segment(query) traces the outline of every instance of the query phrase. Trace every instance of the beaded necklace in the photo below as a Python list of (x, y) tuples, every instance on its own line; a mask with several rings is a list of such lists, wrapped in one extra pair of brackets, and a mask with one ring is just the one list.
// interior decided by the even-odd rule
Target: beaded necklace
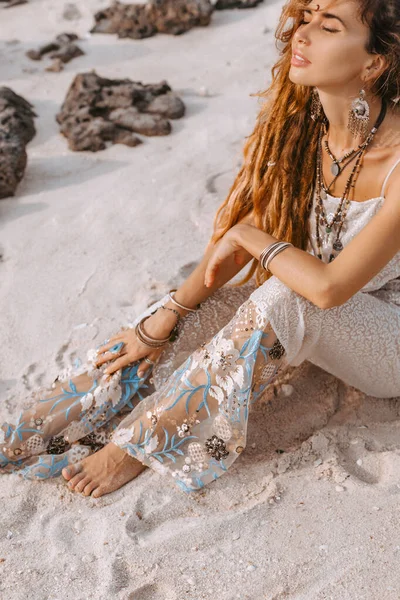
[[(329, 221), (326, 214), (321, 193), (323, 186), (322, 181), (323, 177), (322, 164), (322, 139), (323, 131), (327, 129), (325, 121), (320, 129), (318, 142), (317, 157), (317, 180), (316, 184), (317, 198), (317, 202), (315, 207), (316, 225), (316, 235), (318, 250), (318, 258), (322, 261), (322, 246), (320, 234), (320, 224), (325, 227), (325, 231), (328, 235), (332, 233), (334, 226), (336, 229), (336, 235), (329, 258), (329, 262), (332, 262), (337, 255), (343, 250), (343, 245), (340, 240), (340, 236), (350, 203), (350, 192), (355, 186), (362, 164), (363, 159), (367, 149), (371, 144), (378, 129), (386, 116), (387, 106), (386, 102), (383, 100), (380, 114), (375, 124), (367, 138), (358, 151), (357, 160), (347, 180), (344, 192), (333, 218)], [(333, 251), (337, 252), (336, 256)]]

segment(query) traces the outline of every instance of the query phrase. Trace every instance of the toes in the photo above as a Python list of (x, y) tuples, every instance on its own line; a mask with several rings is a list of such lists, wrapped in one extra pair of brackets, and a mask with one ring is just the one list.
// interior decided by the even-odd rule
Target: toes
[(93, 498), (97, 498), (100, 497), (106, 493), (105, 489), (100, 486), (93, 491), (92, 496)]
[(84, 490), (85, 486), (89, 484), (91, 482), (91, 478), (87, 476), (84, 477), (78, 482), (75, 487), (75, 490), (80, 493)]
[(80, 472), (71, 479), (68, 483), (68, 487), (70, 487), (70, 489), (74, 489), (79, 482), (87, 476), (84, 473)]
[(81, 463), (77, 463), (77, 464), (72, 465), (63, 469), (62, 470), (62, 476), (68, 481), (75, 475), (81, 471), (82, 467)]
[(92, 481), (86, 485), (83, 491), (84, 496), (89, 496), (91, 493), (98, 485), (96, 482)]

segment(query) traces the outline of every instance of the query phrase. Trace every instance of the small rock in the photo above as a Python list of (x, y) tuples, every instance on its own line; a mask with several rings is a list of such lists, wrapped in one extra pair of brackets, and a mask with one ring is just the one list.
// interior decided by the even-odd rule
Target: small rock
[(327, 552), (328, 548), (328, 546), (326, 545), (320, 545), (319, 548), (319, 550)]
[(246, 570), (251, 572), (256, 570), (257, 567), (255, 566), (256, 565), (250, 564), (248, 565)]
[(364, 463), (363, 462), (362, 459), (358, 459), (356, 462), (357, 465), (360, 466)]
[(125, 516), (126, 513), (123, 511), (121, 511), (120, 514), (120, 516)]
[(292, 385), (288, 384), (282, 384), (281, 386), (281, 390), (284, 396), (287, 397), (291, 396), (292, 395), (294, 391), (294, 387)]
[(12, 539), (13, 535), (13, 532), (12, 531), (8, 531), (6, 537), (8, 539)]
[(343, 486), (337, 485), (335, 488), (337, 492), (341, 492), (345, 491), (345, 488)]
[(314, 461), (314, 466), (319, 466), (323, 462), (321, 458), (319, 458)]
[(382, 510), (381, 509), (380, 507), (375, 506), (374, 505), (373, 510), (378, 511)]
[(234, 533), (232, 536), (232, 540), (235, 541), (239, 539), (240, 539), (241, 535), (240, 537), (240, 533)]
[(54, 62), (45, 70), (48, 71), (58, 72), (63, 69), (63, 65), (68, 62), (77, 57), (84, 55), (84, 53), (80, 47), (76, 44), (74, 42), (79, 39), (77, 35), (72, 33), (63, 33), (56, 36), (54, 40), (36, 49), (31, 49), (26, 52), (26, 56), (32, 60), (38, 61), (42, 59), (43, 56), (48, 55)]
[(77, 20), (82, 17), (81, 13), (75, 3), (67, 3), (64, 8), (62, 16), (65, 20), (70, 20), (68, 21)]

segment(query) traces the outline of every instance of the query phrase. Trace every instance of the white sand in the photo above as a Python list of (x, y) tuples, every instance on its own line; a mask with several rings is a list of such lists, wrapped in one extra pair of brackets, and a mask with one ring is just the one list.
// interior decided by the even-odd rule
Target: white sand
[[(122, 323), (134, 318), (147, 304), (184, 279), (201, 256), (211, 230), (212, 217), (228, 189), (240, 161), (244, 137), (250, 133), (258, 106), (250, 94), (266, 87), (276, 55), (273, 32), (283, 1), (267, 2), (251, 11), (225, 11), (214, 14), (212, 25), (176, 38), (162, 34), (144, 41), (118, 40), (115, 36), (95, 35), (80, 44), (88, 54), (71, 62), (61, 74), (44, 72), (48, 59), (36, 64), (25, 57), (25, 51), (51, 40), (58, 32), (73, 31), (84, 35), (93, 24), (91, 14), (108, 3), (92, 0), (78, 4), (83, 17), (69, 23), (61, 18), (66, 3), (54, 0), (31, 0), (27, 5), (0, 11), (0, 80), (35, 104), (38, 134), (29, 146), (29, 168), (15, 198), (0, 201), (0, 334), (0, 421), (11, 420), (24, 405), (37, 385), (50, 383), (58, 373)], [(400, 452), (399, 401), (365, 398), (306, 362), (292, 376), (293, 395), (281, 396), (254, 407), (250, 417), (247, 449), (226, 474), (203, 491), (186, 497), (174, 483), (149, 470), (115, 493), (96, 500), (69, 491), (62, 479), (28, 483), (14, 476), (1, 476), (0, 600), (198, 600), (205, 599), (232, 600), (399, 600), (400, 596)], [(173, 134), (163, 138), (147, 138), (139, 148), (116, 146), (95, 154), (69, 152), (54, 119), (74, 74), (94, 68), (102, 76), (125, 77), (149, 83), (166, 79), (187, 104), (187, 116), (173, 123)], [(207, 182), (215, 178), (216, 193), (207, 191)]]

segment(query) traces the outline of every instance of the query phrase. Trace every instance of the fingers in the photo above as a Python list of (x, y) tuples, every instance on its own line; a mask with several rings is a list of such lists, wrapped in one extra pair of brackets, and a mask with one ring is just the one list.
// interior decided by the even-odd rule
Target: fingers
[(97, 352), (100, 354), (105, 352), (111, 348), (117, 343), (124, 340), (125, 338), (122, 333), (121, 335), (115, 336), (112, 338), (110, 338), (106, 344), (104, 344), (97, 349)]
[(215, 260), (212, 264), (209, 263), (206, 270), (204, 284), (205, 282), (206, 287), (210, 287), (214, 282), (216, 274), (217, 274), (220, 262)]
[[(149, 369), (153, 368), (154, 365), (151, 364), (145, 360), (144, 360), (140, 363), (137, 374), (140, 377), (144, 376)], [(149, 354), (146, 358), (153, 361), (156, 363), (159, 356), (159, 354)]]
[(95, 363), (96, 367), (98, 367), (109, 361), (114, 360), (118, 357), (121, 357), (127, 354), (127, 352), (123, 350), (120, 350), (122, 351), (116, 354), (111, 352), (107, 352), (101, 356), (97, 358)]
[(116, 359), (105, 369), (104, 373), (107, 375), (111, 375), (117, 371), (129, 365), (133, 362), (133, 358), (129, 358), (128, 354), (126, 354), (121, 356), (121, 357)]

